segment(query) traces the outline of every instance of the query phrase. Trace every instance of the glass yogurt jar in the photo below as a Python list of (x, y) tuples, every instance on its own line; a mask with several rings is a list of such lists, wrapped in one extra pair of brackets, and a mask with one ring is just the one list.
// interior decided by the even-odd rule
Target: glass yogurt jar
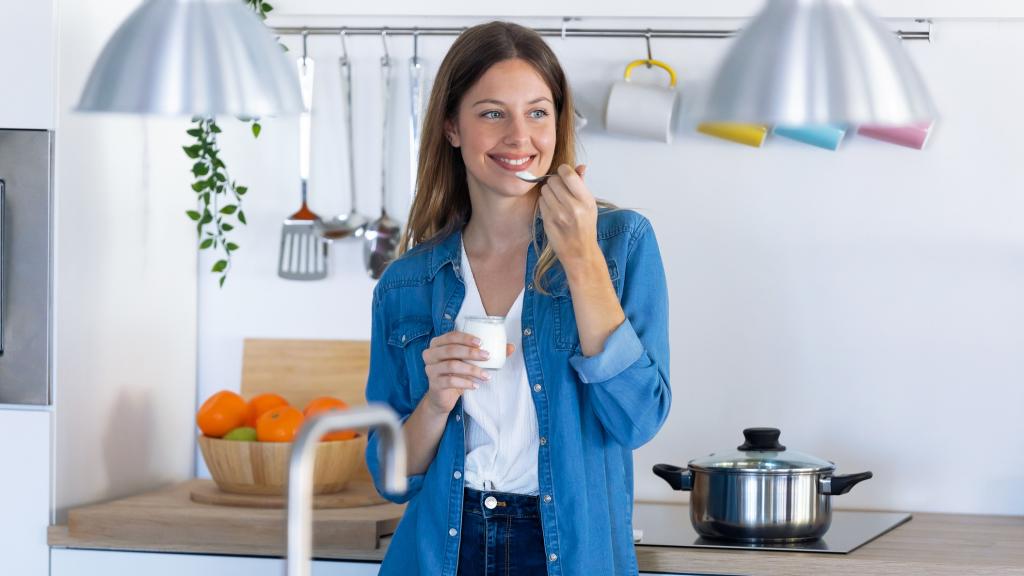
[(486, 350), (491, 355), (485, 360), (468, 360), (469, 363), (485, 369), (494, 370), (502, 369), (506, 361), (507, 337), (505, 326), (505, 318), (501, 316), (468, 316), (464, 318), (462, 331), (481, 339), (481, 349)]

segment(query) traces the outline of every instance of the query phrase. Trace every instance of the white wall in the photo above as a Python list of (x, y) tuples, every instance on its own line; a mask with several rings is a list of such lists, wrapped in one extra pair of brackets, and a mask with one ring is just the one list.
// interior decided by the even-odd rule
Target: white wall
[[(837, 154), (778, 139), (757, 150), (692, 133), (685, 103), (674, 145), (630, 141), (602, 133), (600, 115), (608, 87), (644, 48), (638, 40), (550, 39), (573, 83), (583, 112), (594, 121), (581, 135), (589, 186), (597, 195), (648, 214), (659, 236), (670, 286), (673, 404), (672, 416), (656, 439), (636, 453), (638, 499), (683, 500), (649, 472), (655, 462), (683, 463), (714, 450), (736, 447), (746, 426), (780, 426), (784, 445), (834, 460), (842, 472), (874, 471), (876, 477), (839, 500), (842, 507), (1007, 514), (1024, 514), (1024, 454), (1016, 442), (1024, 433), (1024, 355), (1024, 206), (1019, 138), (1024, 82), (1011, 73), (1024, 46), (1024, 22), (937, 21), (934, 41), (904, 44), (930, 86), (943, 117), (926, 152), (853, 137)], [(350, 243), (335, 244), (334, 273), (327, 281), (302, 284), (275, 278), (280, 220), (298, 207), (295, 123), (269, 123), (257, 143), (235, 122), (224, 142), (233, 176), (251, 186), (246, 206), (251, 225), (237, 235), (242, 246), (226, 288), (217, 289), (213, 275), (200, 272), (200, 396), (238, 385), (243, 337), (369, 338), (371, 282), (363, 272), (360, 247)], [(360, 207), (372, 214), (379, 208), (379, 38), (350, 38), (357, 79), (357, 168)], [(326, 216), (348, 209), (338, 126), (337, 78), (332, 75), (318, 86), (311, 207)], [(728, 43), (721, 40), (655, 40), (654, 55), (678, 68), (684, 103), (699, 98)], [(286, 5), (278, 24), (470, 24), (478, 20), (377, 18), (291, 17)], [(389, 160), (392, 212), (406, 214), (407, 147), (402, 143)], [(624, 27), (691, 27), (693, 20), (616, 19), (595, 24)], [(434, 71), (452, 38), (423, 38), (420, 49)], [(313, 56), (337, 58), (337, 38), (312, 38)], [(407, 63), (410, 40), (394, 41), (392, 52)], [(405, 75), (400, 73), (398, 111), (406, 110)], [(558, 19), (523, 20), (536, 26), (558, 26)], [(404, 122), (395, 132), (404, 141)]]
[(83, 115), (72, 112), (91, 67), (107, 39), (139, 1), (127, 0), (97, 4), (63, 0), (58, 3), (58, 80), (55, 184), (56, 188), (55, 361), (55, 504), (58, 523), (68, 507), (135, 493), (192, 475), (193, 422), (196, 364), (196, 262), (192, 230), (183, 213), (191, 203), (187, 161), (180, 149), (187, 123), (183, 120)]

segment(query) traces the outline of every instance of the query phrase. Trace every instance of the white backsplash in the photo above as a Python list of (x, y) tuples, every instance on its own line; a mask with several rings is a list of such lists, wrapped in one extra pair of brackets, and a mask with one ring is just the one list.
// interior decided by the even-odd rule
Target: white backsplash
[[(874, 471), (875, 477), (835, 502), (841, 507), (1024, 515), (1024, 453), (1018, 446), (1024, 427), (1024, 203), (1020, 137), (1024, 81), (1011, 73), (1024, 46), (1024, 23), (1017, 21), (940, 21), (933, 42), (905, 42), (943, 114), (926, 152), (853, 137), (836, 154), (777, 138), (757, 150), (693, 133), (688, 114), (728, 43), (720, 40), (655, 40), (654, 55), (677, 67), (684, 104), (673, 145), (630, 141), (602, 133), (601, 111), (608, 88), (629, 61), (643, 55), (642, 40), (549, 39), (573, 82), (580, 108), (592, 120), (581, 136), (581, 162), (588, 163), (587, 181), (595, 195), (644, 213), (654, 222), (670, 286), (673, 411), (661, 434), (635, 454), (637, 499), (685, 500), (649, 471), (654, 462), (685, 464), (689, 459), (740, 444), (746, 426), (779, 426), (782, 444), (835, 461), (841, 472)], [(205, 258), (200, 272), (199, 397), (239, 385), (243, 337), (369, 338), (372, 282), (363, 270), (361, 245), (347, 241), (332, 246), (332, 275), (323, 282), (293, 283), (275, 277), (281, 220), (299, 207), (297, 122), (268, 120), (256, 142), (238, 122), (224, 119), (224, 152), (231, 176), (251, 189), (244, 202), (250, 226), (233, 233), (240, 245), (227, 285), (220, 290)], [(340, 51), (337, 37), (311, 37), (310, 52), (321, 60), (316, 98), (310, 206), (324, 217), (349, 210), (338, 81), (333, 64)], [(379, 213), (380, 173), (379, 37), (349, 38), (354, 67), (359, 208), (374, 217)], [(411, 43), (408, 37), (392, 41), (392, 55), (398, 58), (395, 141), (389, 161), (390, 212), (404, 220), (409, 201), (406, 72)], [(432, 75), (452, 38), (420, 38), (420, 51)], [(645, 28), (650, 22), (616, 19), (610, 25)], [(409, 21), (391, 18), (350, 22), (401, 25)], [(687, 27), (687, 21), (660, 20), (656, 27)], [(536, 23), (557, 27), (557, 18)]]

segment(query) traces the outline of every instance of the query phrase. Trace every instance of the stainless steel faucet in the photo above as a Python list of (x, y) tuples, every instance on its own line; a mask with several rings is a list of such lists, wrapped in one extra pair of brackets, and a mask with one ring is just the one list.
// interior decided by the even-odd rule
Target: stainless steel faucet
[(381, 448), (385, 455), (383, 474), (384, 485), (388, 492), (400, 493), (407, 489), (406, 450), (400, 421), (396, 413), (385, 404), (371, 404), (366, 406), (354, 408), (339, 412), (325, 412), (306, 421), (294, 441), (290, 458), (288, 482), (286, 576), (311, 576), (312, 538), (312, 514), (313, 479), (316, 446), (323, 435), (333, 430), (380, 426)]

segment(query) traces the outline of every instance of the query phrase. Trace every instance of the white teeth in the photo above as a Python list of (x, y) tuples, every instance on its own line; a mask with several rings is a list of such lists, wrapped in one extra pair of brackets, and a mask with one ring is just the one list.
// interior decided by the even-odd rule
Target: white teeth
[(502, 158), (495, 158), (502, 162), (511, 166), (522, 166), (530, 160), (530, 156), (526, 158), (523, 158), (519, 160), (514, 160)]

